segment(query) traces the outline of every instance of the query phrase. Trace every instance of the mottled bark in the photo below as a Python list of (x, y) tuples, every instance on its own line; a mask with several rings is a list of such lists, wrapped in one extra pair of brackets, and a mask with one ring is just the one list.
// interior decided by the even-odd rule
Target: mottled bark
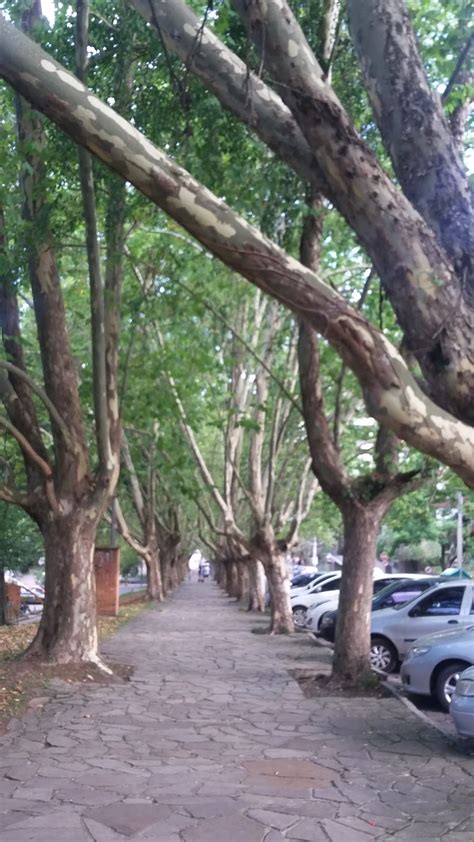
[(82, 509), (71, 506), (71, 514), (53, 519), (46, 519), (41, 525), (44, 541), (45, 563), (45, 601), (38, 631), (29, 651), (43, 658), (59, 663), (87, 661), (98, 662), (94, 565), (94, 551), (97, 517)]
[(249, 578), (250, 582), (249, 601), (248, 609), (264, 613), (265, 608), (265, 574), (263, 566), (259, 559), (253, 559), (248, 563)]
[[(407, 344), (419, 362), (432, 393), (440, 405), (469, 422), (474, 421), (474, 412), (470, 397), (474, 388), (474, 357), (470, 342), (474, 326), (474, 314), (470, 300), (464, 293), (467, 264), (458, 252), (459, 242), (452, 246), (460, 260), (455, 265), (451, 262), (442, 240), (437, 240), (432, 229), (408, 199), (390, 179), (357, 133), (350, 118), (330, 86), (286, 0), (269, 0), (264, 5), (257, 0), (232, 0), (262, 56), (262, 60), (278, 91), (294, 115), (328, 182), (332, 201), (356, 233), (373, 261), (404, 331)], [(446, 215), (451, 218), (450, 230), (457, 226), (459, 236), (467, 247), (467, 234), (472, 226), (468, 219), (469, 190), (465, 177), (461, 192), (462, 169), (457, 169), (457, 188), (447, 191), (457, 196), (455, 209), (444, 203), (442, 195), (436, 188), (436, 204), (444, 206)], [(439, 187), (444, 179), (452, 187), (456, 165), (451, 161), (450, 172), (436, 177)], [(429, 168), (427, 163), (419, 178), (424, 179)], [(446, 161), (450, 154), (444, 149)]]
[[(17, 304), (12, 289), (7, 285), (2, 289), (3, 301), (6, 305), (2, 327), (5, 351), (15, 363), (14, 367), (2, 362), (2, 378), (6, 369), (18, 400), (10, 403), (10, 395), (2, 390), (2, 400), (7, 395), (11, 412), (24, 431), (10, 430), (22, 448), (26, 461), (27, 492), (24, 496), (14, 494), (9, 501), (20, 504), (36, 521), (44, 535), (46, 564), (45, 601), (41, 622), (31, 650), (41, 657), (61, 662), (86, 661), (100, 663), (97, 653), (93, 552), (96, 528), (117, 479), (119, 461), (108, 458), (105, 470), (93, 475), (90, 469), (86, 438), (80, 403), (75, 361), (70, 346), (60, 279), (53, 246), (54, 237), (50, 225), (45, 177), (46, 139), (41, 119), (25, 100), (17, 96), (18, 149), (24, 161), (21, 174), (25, 239), (45, 390), (35, 385), (24, 369)], [(32, 402), (32, 392), (40, 397), (50, 415), (54, 456), (44, 444)], [(21, 22), (26, 31), (32, 30), (41, 16), (40, 0), (33, 0), (23, 12)], [(87, 192), (91, 185), (83, 182), (87, 193), (87, 212), (93, 212), (93, 193)], [(88, 216), (88, 246), (94, 233), (93, 218)], [(98, 450), (103, 463), (102, 440), (98, 425)], [(79, 53), (84, 57), (84, 43)]]
[(364, 682), (370, 671), (369, 655), (370, 643), (371, 602), (373, 591), (373, 569), (376, 557), (376, 547), (380, 524), (385, 510), (379, 506), (364, 505), (357, 501), (347, 507), (343, 514), (344, 537), (345, 536), (343, 571), (337, 616), (336, 639), (333, 663), (332, 678), (345, 684), (356, 685)]
[[(107, 473), (112, 467), (112, 456), (110, 444), (107, 392), (105, 310), (104, 293), (98, 231), (96, 202), (93, 169), (93, 159), (90, 153), (81, 146), (78, 150), (80, 180), (86, 238), (86, 248), (89, 272), (93, 377), (94, 414), (96, 433), (97, 449), (101, 472)], [(76, 15), (76, 75), (83, 83), (87, 82), (89, 6), (88, 0), (77, 0)]]
[[(332, 344), (360, 380), (369, 412), (413, 446), (451, 466), (468, 484), (474, 485), (474, 434), (471, 428), (457, 421), (424, 395), (397, 350), (357, 312), (313, 273), (305, 269), (203, 188), (107, 106), (85, 90), (80, 83), (4, 20), (0, 18), (0, 75), (16, 87), (59, 125), (111, 167), (120, 173), (191, 232), (213, 253), (229, 266), (300, 314)], [(449, 306), (432, 306), (431, 293), (437, 300), (448, 284), (432, 289), (432, 265), (424, 258), (413, 268), (418, 279), (426, 277), (425, 300), (427, 311), (448, 313), (450, 329), (454, 323)], [(467, 325), (458, 349), (463, 349), (462, 372), (469, 372), (471, 365), (464, 354), (473, 330)], [(404, 246), (404, 256), (413, 254), (416, 232), (413, 228)], [(463, 377), (455, 377), (455, 366), (445, 368), (445, 376), (463, 384)], [(421, 325), (414, 307), (411, 312), (412, 324)], [(440, 326), (439, 321), (430, 336), (430, 343)], [(367, 183), (364, 179), (363, 194), (367, 196)], [(379, 207), (377, 216), (382, 217), (385, 211)], [(398, 257), (394, 264), (400, 270)], [(442, 281), (441, 270), (436, 277)], [(437, 266), (442, 270), (443, 260)]]
[(404, 0), (348, 0), (348, 10), (352, 39), (358, 53), (370, 101), (387, 150), (405, 195), (428, 223), (450, 256), (459, 274), (472, 289), (474, 282), (473, 210), (471, 190), (461, 156), (441, 104), (440, 98), (430, 87), (419, 54), (415, 36)]
[(290, 584), (284, 555), (275, 548), (272, 553), (267, 550), (261, 559), (266, 575), (271, 601), (271, 634), (290, 634), (294, 632), (294, 627), (290, 596)]
[(154, 551), (150, 548), (144, 557), (147, 575), (147, 597), (151, 600), (162, 602), (164, 598), (159, 552), (157, 548)]
[(316, 190), (329, 189), (314, 156), (290, 111), (275, 91), (258, 76), (250, 71), (246, 63), (221, 42), (212, 30), (204, 26), (201, 19), (181, 0), (130, 0), (130, 3), (157, 33), (167, 47), (178, 55), (193, 74), (198, 77), (217, 98), (222, 105), (246, 124), (274, 151), (277, 156), (289, 164), (302, 179), (313, 184)]
[[(399, 443), (394, 434), (383, 426), (379, 427), (374, 450), (374, 469), (353, 480), (346, 471), (338, 443), (327, 418), (320, 365), (319, 339), (314, 330), (308, 325), (301, 321), (298, 346), (300, 384), (305, 424), (314, 472), (322, 488), (342, 513), (344, 532), (344, 556), (338, 614), (338, 634), (332, 676), (335, 682), (352, 685), (364, 680), (369, 670), (370, 615), (376, 543), (381, 520), (395, 499), (413, 486), (415, 474), (398, 474), (398, 451)], [(316, 270), (319, 266), (323, 227), (323, 201), (321, 195), (312, 197), (312, 214), (306, 218), (301, 238), (300, 253), (302, 262)]]

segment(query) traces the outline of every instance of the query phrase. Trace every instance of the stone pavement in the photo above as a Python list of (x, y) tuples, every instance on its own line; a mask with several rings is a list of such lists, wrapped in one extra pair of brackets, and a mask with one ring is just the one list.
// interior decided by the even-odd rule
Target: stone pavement
[(307, 637), (276, 638), (250, 633), (262, 621), (242, 611), (211, 584), (186, 584), (164, 607), (144, 612), (106, 644), (106, 657), (136, 666), (130, 683), (93, 688), (59, 685), (54, 698), (42, 709), (33, 710), (0, 740), (0, 842), (118, 842), (126, 840), (153, 840), (157, 842), (282, 842), (287, 839), (314, 842), (362, 842), (372, 839), (473, 841), (474, 830), (474, 759), (459, 741), (451, 741), (413, 717), (396, 699), (306, 699), (287, 670), (329, 655), (312, 647)]

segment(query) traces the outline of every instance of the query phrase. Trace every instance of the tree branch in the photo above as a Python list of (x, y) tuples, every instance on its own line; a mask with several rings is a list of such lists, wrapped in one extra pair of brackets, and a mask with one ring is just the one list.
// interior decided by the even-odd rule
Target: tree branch
[(452, 259), (463, 262), (472, 259), (471, 246), (472, 212), (469, 182), (438, 96), (433, 93), (428, 82), (418, 50), (415, 36), (404, 0), (384, 0), (382, 13), (379, 0), (348, 0), (348, 10), (352, 39), (358, 52), (371, 104), (387, 150), (405, 194), (434, 231)]
[(471, 32), (458, 57), (455, 67), (446, 87), (441, 96), (441, 99), (443, 103), (447, 100), (452, 90), (457, 83), (467, 58), (474, 44), (474, 32)]
[(48, 412), (51, 420), (57, 427), (61, 433), (64, 443), (68, 448), (72, 446), (71, 438), (65, 422), (53, 403), (45, 392), (24, 370), (13, 364), (0, 359), (0, 368), (4, 369), (18, 378), (26, 382), (33, 392), (40, 398)]
[[(81, 146), (78, 150), (80, 179), (86, 236), (86, 241), (90, 288), (91, 329), (92, 347), (94, 414), (100, 477), (107, 476), (113, 467), (113, 462), (110, 442), (107, 397), (105, 318), (104, 292), (98, 236), (95, 189), (91, 154)], [(76, 9), (76, 33), (75, 48), (77, 77), (85, 84), (87, 79), (88, 56), (89, 0), (77, 0)]]
[(140, 557), (144, 557), (148, 551), (148, 547), (142, 543), (143, 542), (133, 535), (129, 529), (118, 499), (116, 499), (116, 510), (117, 526), (121, 535), (126, 542)]
[(26, 511), (30, 511), (34, 506), (37, 501), (34, 496), (19, 490), (11, 486), (4, 485), (0, 485), (0, 501), (20, 507)]
[[(369, 413), (384, 422), (399, 436), (415, 447), (449, 465), (469, 484), (474, 486), (474, 431), (441, 409), (422, 393), (397, 350), (340, 296), (312, 272), (287, 255), (207, 190), (107, 106), (85, 90), (75, 78), (5, 20), (0, 17), (0, 76), (8, 80), (61, 127), (129, 181), (188, 230), (227, 265), (304, 317), (335, 348), (360, 381)], [(407, 264), (407, 256), (421, 253), (413, 246), (417, 230), (415, 225), (410, 242), (404, 243), (404, 256), (393, 263), (398, 267)], [(442, 293), (443, 262), (441, 259), (434, 296), (443, 310)], [(412, 323), (418, 329), (416, 309), (411, 308)], [(419, 272), (413, 264), (409, 271), (419, 277)], [(368, 193), (365, 180), (361, 195)], [(438, 372), (440, 392), (443, 375)], [(424, 302), (428, 293), (425, 286)]]
[(50, 479), (52, 476), (52, 470), (49, 464), (40, 456), (36, 452), (24, 436), (7, 418), (0, 416), (0, 426), (10, 433), (17, 442), (30, 461), (38, 467), (45, 478)]

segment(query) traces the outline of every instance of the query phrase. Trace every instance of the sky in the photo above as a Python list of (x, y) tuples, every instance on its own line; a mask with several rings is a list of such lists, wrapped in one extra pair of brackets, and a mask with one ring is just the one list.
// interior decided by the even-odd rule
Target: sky
[(47, 17), (51, 24), (54, 22), (54, 0), (43, 0), (42, 4), (42, 8), (43, 14)]

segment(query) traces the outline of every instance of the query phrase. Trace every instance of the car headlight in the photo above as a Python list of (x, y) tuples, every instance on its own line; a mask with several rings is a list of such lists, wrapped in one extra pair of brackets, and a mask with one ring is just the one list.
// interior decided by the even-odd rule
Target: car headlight
[(323, 616), (322, 621), (321, 619), (320, 626), (321, 628), (325, 627), (330, 626), (333, 624), (333, 620), (331, 617), (327, 616)]
[(467, 679), (462, 679), (457, 682), (455, 690), (457, 696), (474, 696), (474, 681)]
[(430, 647), (423, 647), (421, 646), (419, 647), (416, 646), (411, 649), (409, 654), (414, 657), (421, 656), (426, 654), (430, 651)]

